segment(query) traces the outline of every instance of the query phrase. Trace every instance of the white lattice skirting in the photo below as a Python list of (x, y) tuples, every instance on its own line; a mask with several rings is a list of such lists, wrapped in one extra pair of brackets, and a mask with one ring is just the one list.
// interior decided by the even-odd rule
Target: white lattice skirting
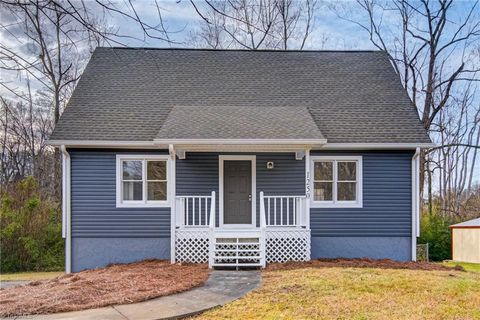
[(302, 229), (298, 230), (266, 230), (266, 263), (276, 262), (297, 261), (306, 261), (310, 260), (311, 241), (310, 230)]
[(175, 237), (175, 258), (176, 262), (181, 262), (204, 263), (208, 262), (209, 252), (209, 230), (176, 230)]

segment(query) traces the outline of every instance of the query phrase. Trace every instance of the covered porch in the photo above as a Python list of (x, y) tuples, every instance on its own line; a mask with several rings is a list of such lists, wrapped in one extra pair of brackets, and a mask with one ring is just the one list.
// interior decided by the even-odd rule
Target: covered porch
[(172, 262), (183, 262), (208, 263), (210, 267), (264, 267), (269, 262), (310, 261), (310, 214), (307, 191), (309, 171), (307, 163), (308, 149), (293, 152), (285, 150), (280, 151), (262, 152), (184, 152), (176, 160), (176, 193), (172, 219)]

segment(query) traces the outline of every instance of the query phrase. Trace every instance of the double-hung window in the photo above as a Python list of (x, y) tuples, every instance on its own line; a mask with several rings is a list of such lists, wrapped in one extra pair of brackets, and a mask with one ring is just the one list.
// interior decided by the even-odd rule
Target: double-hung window
[(313, 207), (362, 207), (362, 157), (339, 156), (337, 157), (312, 156), (311, 170), (312, 180), (312, 187), (313, 193), (311, 196)]
[(169, 205), (169, 190), (168, 186), (169, 164), (168, 156), (156, 155), (132, 156), (134, 155), (117, 155), (117, 207), (160, 207)]

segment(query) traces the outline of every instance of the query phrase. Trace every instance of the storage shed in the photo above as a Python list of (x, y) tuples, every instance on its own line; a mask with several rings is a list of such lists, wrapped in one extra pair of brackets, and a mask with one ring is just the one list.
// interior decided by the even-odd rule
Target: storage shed
[(475, 263), (480, 263), (480, 218), (470, 220), (450, 226), (452, 239), (452, 260), (457, 261)]

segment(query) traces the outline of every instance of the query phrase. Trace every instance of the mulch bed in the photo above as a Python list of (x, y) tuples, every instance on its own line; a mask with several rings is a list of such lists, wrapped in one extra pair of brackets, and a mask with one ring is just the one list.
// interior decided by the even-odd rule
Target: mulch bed
[(450, 271), (455, 270), (460, 271), (464, 271), (463, 267), (459, 266), (453, 267), (449, 267), (434, 263), (424, 262), (400, 262), (388, 259), (367, 259), (369, 258), (353, 259), (340, 258), (338, 259), (323, 259), (313, 260), (306, 262), (296, 262), (276, 263), (268, 264), (267, 269), (271, 271), (280, 270), (289, 270), (303, 268), (324, 268), (341, 267), (364, 268), (400, 269), (421, 270), (431, 270)]
[(51, 313), (80, 310), (102, 307), (110, 305), (138, 302), (187, 290), (202, 285), (208, 277), (209, 272), (206, 265), (196, 264), (171, 264), (167, 261), (157, 260), (146, 260), (137, 263), (111, 265), (101, 269), (83, 271), (78, 273), (63, 275), (54, 279), (42, 281), (35, 281), (23, 286), (0, 290), (0, 316), (7, 316)]

